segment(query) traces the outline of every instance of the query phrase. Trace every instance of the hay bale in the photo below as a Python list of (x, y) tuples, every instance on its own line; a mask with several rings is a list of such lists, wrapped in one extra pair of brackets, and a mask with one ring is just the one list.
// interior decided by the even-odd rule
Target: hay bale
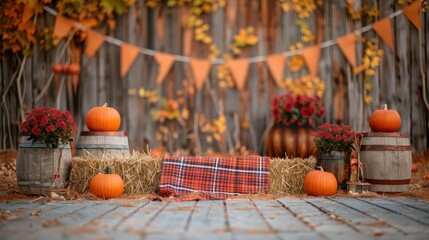
[[(82, 194), (88, 192), (91, 178), (95, 175), (103, 172), (106, 166), (110, 166), (113, 172), (118, 174), (123, 178), (125, 187), (124, 193), (130, 195), (137, 195), (154, 194), (158, 193), (162, 164), (162, 159), (153, 157), (144, 153), (134, 152), (131, 156), (122, 157), (106, 155), (100, 157), (88, 154), (81, 157), (76, 157), (72, 159), (72, 166), (70, 184), (70, 189)], [(303, 182), (306, 174), (315, 168), (316, 164), (316, 157), (304, 158), (306, 159), (298, 158), (287, 159), (281, 158), (272, 158), (270, 164), (270, 184), (269, 193), (274, 194), (298, 194), (303, 193)]]
[(135, 195), (156, 193), (158, 192), (161, 170), (162, 162), (162, 158), (155, 158), (146, 154), (137, 152), (133, 152), (130, 156), (118, 157), (120, 156), (104, 155), (101, 157), (89, 154), (79, 157), (72, 158), (72, 167), (70, 179), (70, 189), (82, 194), (89, 191), (89, 186), (91, 178), (95, 175), (103, 172), (106, 166), (110, 166), (113, 173), (116, 173), (122, 177), (124, 181), (124, 193), (130, 195)]
[(272, 194), (299, 194), (304, 193), (303, 185), (306, 174), (310, 171), (315, 169), (317, 161), (315, 157), (311, 156), (308, 158), (291, 158), (293, 159), (285, 158), (275, 158), (271, 159), (270, 166), (270, 187), (269, 192)]

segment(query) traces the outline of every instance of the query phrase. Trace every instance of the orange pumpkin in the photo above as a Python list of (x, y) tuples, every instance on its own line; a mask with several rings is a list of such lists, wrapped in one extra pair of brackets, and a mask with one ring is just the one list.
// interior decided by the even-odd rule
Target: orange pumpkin
[(266, 155), (270, 157), (278, 157), (282, 158), (289, 157), (297, 157), (306, 158), (310, 156), (317, 156), (317, 149), (313, 141), (313, 137), (312, 135), (313, 131), (312, 127), (290, 126), (279, 124), (275, 124), (268, 132), (264, 140)]
[(110, 167), (106, 167), (104, 174), (98, 174), (93, 177), (90, 182), (90, 192), (98, 197), (105, 199), (115, 198), (122, 195), (124, 190), (124, 183), (122, 178), (117, 174), (112, 174)]
[(150, 149), (150, 154), (151, 156), (156, 158), (160, 158), (164, 157), (164, 152), (162, 148), (156, 148), (151, 150)]
[(319, 166), (320, 170), (314, 170), (309, 172), (306, 176), (304, 182), (304, 187), (305, 191), (308, 195), (317, 196), (330, 196), (336, 194), (337, 188), (338, 186), (336, 178), (332, 173), (323, 171), (323, 168)]
[(387, 104), (384, 104), (384, 105), (383, 109), (381, 109), (374, 111), (370, 117), (369, 121), (369, 125), (372, 131), (377, 132), (394, 132), (398, 131), (401, 127), (401, 118), (398, 112), (394, 110), (390, 109), (387, 108)]
[(121, 118), (119, 113), (116, 109), (107, 106), (107, 102), (103, 106), (99, 107), (95, 107), (89, 110), (86, 117), (86, 124), (89, 130), (92, 131), (116, 131), (119, 129), (121, 122)]
[(418, 171), (418, 167), (417, 163), (413, 162), (412, 165), (412, 173), (414, 173)]

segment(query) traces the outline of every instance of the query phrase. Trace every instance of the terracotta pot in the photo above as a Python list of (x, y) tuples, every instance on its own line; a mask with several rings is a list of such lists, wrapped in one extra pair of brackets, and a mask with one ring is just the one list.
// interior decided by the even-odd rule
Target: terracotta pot
[(275, 124), (268, 132), (265, 138), (264, 142), (267, 156), (285, 158), (286, 156), (290, 158), (295, 157), (307, 158), (312, 155), (316, 157), (317, 149), (314, 144), (312, 134), (314, 129), (310, 126), (287, 125), (283, 124)]

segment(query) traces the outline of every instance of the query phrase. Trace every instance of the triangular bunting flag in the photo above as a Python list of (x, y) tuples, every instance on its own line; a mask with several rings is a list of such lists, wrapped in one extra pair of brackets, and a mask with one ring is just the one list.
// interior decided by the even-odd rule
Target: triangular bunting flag
[(211, 67), (211, 61), (209, 60), (192, 58), (190, 61), (190, 65), (192, 69), (194, 79), (196, 86), (198, 90), (201, 90), (208, 75)]
[(391, 21), (390, 17), (387, 17), (373, 24), (373, 27), (375, 31), (383, 40), (389, 48), (393, 49), (394, 47), (394, 42), (392, 33), (391, 28)]
[(175, 57), (172, 55), (164, 53), (160, 53), (158, 51), (154, 56), (155, 59), (158, 64), (158, 75), (156, 81), (157, 85), (161, 85), (169, 71), (173, 63), (174, 63)]
[(246, 59), (231, 60), (228, 64), (229, 64), (229, 68), (232, 74), (235, 81), (236, 85), (239, 90), (242, 90), (246, 81), (248, 72), (249, 65), (250, 63), (248, 58), (244, 58)]
[(351, 34), (348, 34), (343, 37), (337, 39), (337, 42), (339, 47), (346, 58), (353, 67), (357, 66), (356, 65), (356, 52), (355, 45), (357, 40), (357, 36), (353, 33), (349, 33)]
[(24, 7), (24, 10), (22, 18), (22, 22), (24, 23), (31, 19), (31, 18), (34, 14), (34, 7), (37, 3), (37, 0), (35, 0), (32, 5), (28, 4), (27, 3)]
[(87, 38), (86, 42), (85, 53), (88, 58), (92, 58), (95, 53), (96, 53), (103, 43), (104, 41), (104, 35), (101, 34), (97, 32), (90, 30), (88, 30), (87, 33)]
[(122, 43), (121, 48), (121, 56), (120, 60), (121, 62), (121, 71), (120, 73), (121, 77), (125, 77), (131, 66), (134, 62), (140, 50), (140, 48), (136, 46), (125, 43)]
[(318, 71), (319, 67), (319, 62), (321, 49), (319, 45), (314, 45), (316, 46), (312, 46), (304, 48), (301, 53), (302, 54), (305, 61), (308, 69), (312, 77), (315, 77)]
[(269, 70), (272, 76), (278, 87), (281, 87), (283, 82), (284, 72), (285, 58), (284, 54), (280, 53), (280, 54), (271, 55), (267, 56), (266, 62)]
[(419, 9), (421, 4), (419, 0), (418, 0), (407, 6), (402, 9), (403, 13), (412, 23), (419, 31), (421, 28), (421, 18)]
[(56, 18), (53, 35), (54, 37), (53, 43), (56, 45), (58, 44), (63, 37), (67, 35), (73, 24), (73, 21), (59, 14), (58, 14)]

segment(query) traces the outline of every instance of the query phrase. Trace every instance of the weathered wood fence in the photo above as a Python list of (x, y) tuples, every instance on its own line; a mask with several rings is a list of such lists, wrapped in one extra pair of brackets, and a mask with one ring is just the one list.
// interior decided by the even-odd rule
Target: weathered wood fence
[[(244, 146), (252, 152), (263, 153), (263, 136), (271, 121), (270, 102), (272, 97), (285, 91), (276, 86), (264, 62), (251, 63), (244, 93), (240, 93), (234, 88), (223, 90), (219, 88), (216, 67), (212, 67), (207, 83), (201, 91), (189, 92), (183, 83), (193, 83), (192, 74), (188, 63), (176, 61), (162, 86), (157, 86), (156, 81), (158, 66), (152, 56), (140, 54), (126, 77), (121, 79), (119, 72), (120, 62), (118, 46), (105, 43), (94, 57), (88, 60), (82, 53), (78, 60), (81, 64), (78, 89), (74, 92), (71, 80), (65, 79), (65, 84), (57, 96), (55, 81), (48, 82), (52, 63), (70, 59), (71, 52), (66, 52), (64, 59), (58, 59), (58, 50), (47, 52), (41, 51), (35, 46), (33, 56), (26, 59), (25, 70), (21, 79), (11, 82), (12, 76), (22, 60), (12, 54), (1, 60), (0, 77), (1, 109), (0, 148), (16, 148), (19, 134), (18, 127), (23, 112), (42, 106), (54, 106), (71, 111), (76, 118), (81, 131), (87, 130), (85, 124), (85, 114), (92, 107), (107, 102), (121, 112), (122, 120), (121, 129), (127, 132), (131, 148), (139, 150), (162, 145), (167, 151), (178, 151), (183, 149), (195, 154), (205, 154), (210, 147), (216, 151), (228, 152), (237, 151)], [(423, 84), (428, 82), (429, 58), (429, 15), (422, 13), (422, 36), (402, 14), (392, 20), (395, 47), (392, 51), (380, 40), (377, 45), (385, 51), (380, 66), (371, 80), (373, 88), (369, 93), (373, 100), (369, 105), (364, 103), (364, 80), (361, 74), (356, 76), (337, 46), (322, 48), (319, 77), (327, 83), (324, 98), (327, 112), (324, 121), (349, 124), (357, 131), (369, 131), (368, 120), (371, 113), (385, 103), (402, 115), (402, 131), (410, 133), (412, 146), (420, 154), (427, 153), (428, 111), (422, 98), (427, 91)], [(300, 41), (301, 34), (296, 24), (297, 13), (282, 11), (279, 1), (269, 0), (228, 0), (226, 6), (212, 13), (203, 15), (203, 20), (210, 25), (210, 33), (221, 53), (227, 52), (235, 34), (242, 28), (252, 25), (259, 40), (257, 44), (242, 51), (238, 57), (263, 56), (287, 51), (290, 45)], [(113, 37), (141, 47), (172, 54), (205, 58), (208, 54), (207, 46), (185, 36), (187, 28), (184, 16), (190, 11), (184, 7), (169, 8), (165, 5), (148, 9), (146, 0), (137, 0), (135, 6), (125, 15), (120, 17)], [(364, 16), (361, 21), (353, 21), (347, 13), (344, 1), (324, 0), (324, 6), (313, 12), (306, 22), (315, 34), (317, 43), (340, 37), (375, 21)], [(177, 121), (162, 124), (152, 120), (151, 111), (160, 106), (136, 95), (129, 94), (129, 89), (158, 90), (159, 95), (168, 99), (184, 98), (179, 109), (189, 109), (189, 119), (180, 125)], [(200, 131), (198, 120), (203, 113), (206, 119), (214, 119), (222, 109), (226, 117), (228, 130), (219, 143), (207, 141), (207, 134)], [(354, 1), (357, 8), (363, 5), (376, 6), (381, 10), (378, 20), (404, 7), (392, 0), (379, 1)], [(55, 17), (46, 12), (39, 19), (38, 26), (53, 26)], [(285, 76), (296, 77), (307, 73), (305, 69), (297, 73), (292, 73), (285, 67)], [(361, 62), (364, 46), (359, 41), (357, 47), (358, 62)], [(157, 139), (158, 131), (164, 128), (164, 142)], [(363, 35), (368, 38), (378, 36), (372, 30)], [(344, 103), (344, 110), (334, 107), (336, 101)], [(248, 120), (249, 128), (239, 127), (244, 120)]]

